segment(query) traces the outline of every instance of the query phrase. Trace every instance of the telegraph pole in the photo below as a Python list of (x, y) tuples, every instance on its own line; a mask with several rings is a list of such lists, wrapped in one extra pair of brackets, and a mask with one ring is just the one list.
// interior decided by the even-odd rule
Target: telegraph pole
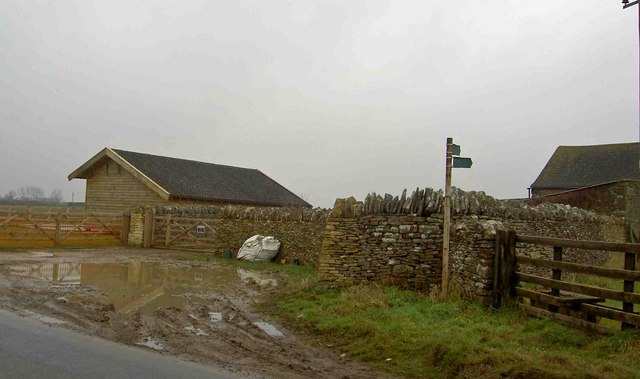
[[(638, 67), (639, 73), (639, 82), (638, 91), (639, 89), (638, 98), (638, 113), (639, 119), (638, 117), (639, 123), (638, 127), (639, 137), (639, 141), (640, 139), (640, 5), (638, 8), (638, 27), (639, 49), (639, 63)], [(631, 7), (640, 3), (640, 0), (629, 2), (629, 0), (622, 0), (623, 8), (624, 9)]]

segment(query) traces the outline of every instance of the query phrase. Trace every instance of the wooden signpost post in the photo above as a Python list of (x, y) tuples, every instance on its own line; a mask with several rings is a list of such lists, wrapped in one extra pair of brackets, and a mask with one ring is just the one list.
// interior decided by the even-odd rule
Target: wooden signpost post
[(446, 145), (446, 159), (445, 182), (444, 210), (443, 231), (443, 256), (441, 289), (442, 297), (448, 297), (449, 277), (449, 251), (450, 229), (451, 188), (452, 172), (452, 168), (471, 168), (472, 164), (471, 158), (459, 157), (461, 150), (460, 146), (453, 143), (453, 138), (448, 137)]

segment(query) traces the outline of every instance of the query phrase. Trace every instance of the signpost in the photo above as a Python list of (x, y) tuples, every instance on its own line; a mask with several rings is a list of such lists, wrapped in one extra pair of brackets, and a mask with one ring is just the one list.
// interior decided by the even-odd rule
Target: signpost
[(443, 298), (448, 296), (449, 278), (449, 247), (450, 233), (451, 181), (452, 168), (471, 168), (472, 164), (471, 158), (459, 157), (461, 150), (460, 146), (453, 144), (453, 138), (448, 137), (446, 145), (446, 159), (445, 182), (444, 210), (443, 231), (443, 260), (441, 289)]
[(472, 162), (471, 158), (459, 157), (453, 157), (453, 168), (471, 168), (472, 164)]

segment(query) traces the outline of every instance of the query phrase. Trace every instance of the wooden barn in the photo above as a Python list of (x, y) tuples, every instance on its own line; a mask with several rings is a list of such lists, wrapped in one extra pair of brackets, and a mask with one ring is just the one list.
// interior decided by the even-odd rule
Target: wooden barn
[(125, 211), (143, 205), (154, 206), (176, 204), (186, 205), (201, 204), (212, 204), (216, 205), (239, 204), (251, 206), (290, 207), (302, 207), (311, 208), (311, 205), (257, 169), (250, 169), (126, 151), (106, 147), (70, 174), (67, 179), (87, 179), (85, 206), (87, 211)]

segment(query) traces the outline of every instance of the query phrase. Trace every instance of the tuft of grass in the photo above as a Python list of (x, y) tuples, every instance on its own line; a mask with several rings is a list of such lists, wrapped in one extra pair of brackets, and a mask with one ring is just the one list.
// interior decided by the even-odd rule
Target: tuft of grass
[(483, 377), (610, 377), (617, 378), (640, 377), (640, 332), (624, 332), (608, 338), (566, 328), (552, 321), (529, 318), (513, 310), (503, 309), (496, 311), (462, 300), (439, 300), (421, 294), (373, 284), (340, 289), (318, 285), (310, 287), (311, 281), (274, 295), (267, 303), (271, 304), (266, 310), (290, 324), (313, 334), (321, 341), (377, 368), (411, 377), (441, 378), (462, 377), (470, 378)]

